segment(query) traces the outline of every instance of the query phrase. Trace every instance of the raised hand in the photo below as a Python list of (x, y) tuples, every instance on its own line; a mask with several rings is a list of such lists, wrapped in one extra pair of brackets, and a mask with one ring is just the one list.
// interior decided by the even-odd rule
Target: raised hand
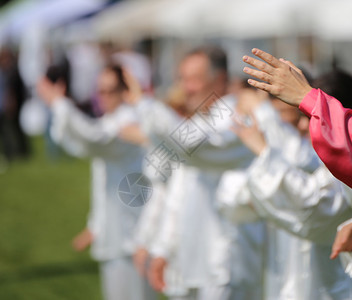
[(278, 59), (270, 54), (255, 48), (251, 52), (263, 61), (247, 56), (243, 56), (243, 61), (257, 69), (245, 67), (243, 72), (265, 82), (256, 81), (258, 80), (249, 79), (248, 83), (255, 87), (270, 93), (287, 103), (298, 107), (305, 95), (313, 88), (308, 83), (301, 70), (299, 69), (292, 63), (283, 59)]
[(62, 82), (52, 83), (48, 78), (44, 77), (37, 83), (37, 91), (39, 96), (46, 104), (51, 105), (55, 100), (65, 96), (66, 88), (66, 87)]
[(235, 115), (234, 120), (234, 125), (232, 129), (239, 138), (240, 138), (244, 145), (256, 155), (260, 155), (262, 151), (266, 148), (267, 144), (264, 135), (259, 128), (256, 121), (254, 116), (252, 114), (244, 116), (239, 115)]

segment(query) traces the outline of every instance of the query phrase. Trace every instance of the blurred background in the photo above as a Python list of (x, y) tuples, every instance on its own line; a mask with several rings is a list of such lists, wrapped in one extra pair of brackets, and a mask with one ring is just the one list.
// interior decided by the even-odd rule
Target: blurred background
[(35, 87), (37, 82), (52, 65), (59, 66), (68, 80), (69, 93), (80, 108), (90, 115), (97, 115), (94, 106), (95, 84), (98, 72), (106, 62), (122, 59), (129, 64), (133, 72), (146, 92), (162, 99), (174, 81), (179, 60), (186, 51), (200, 45), (215, 44), (225, 49), (229, 58), (231, 79), (234, 83), (242, 74), (242, 56), (249, 53), (254, 46), (294, 62), (303, 68), (314, 77), (335, 67), (352, 73), (352, 1), (344, 0), (141, 0), (11, 0), (1, 2), (0, 11), (0, 299), (101, 299), (97, 264), (90, 259), (88, 252), (77, 253), (72, 250), (71, 239), (84, 227), (89, 204), (89, 162), (68, 157), (52, 142), (48, 134), (50, 116), (46, 107), (37, 97)]

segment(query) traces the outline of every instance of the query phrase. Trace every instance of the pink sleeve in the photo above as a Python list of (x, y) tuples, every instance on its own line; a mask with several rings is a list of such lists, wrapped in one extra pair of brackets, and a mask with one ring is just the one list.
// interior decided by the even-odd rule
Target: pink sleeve
[(302, 101), (299, 107), (301, 111), (305, 113), (310, 119), (310, 133), (314, 149), (325, 164), (334, 176), (352, 188), (352, 110), (344, 108), (339, 101), (323, 92), (319, 89), (312, 89), (305, 97)]

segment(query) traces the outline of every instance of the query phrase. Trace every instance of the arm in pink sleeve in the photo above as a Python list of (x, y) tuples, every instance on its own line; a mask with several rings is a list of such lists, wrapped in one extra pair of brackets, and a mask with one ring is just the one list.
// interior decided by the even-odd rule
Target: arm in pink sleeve
[(314, 149), (325, 164), (334, 176), (352, 188), (352, 110), (344, 108), (339, 101), (323, 92), (319, 89), (312, 89), (305, 97), (302, 101), (299, 107), (301, 111), (305, 113), (310, 119), (310, 133)]

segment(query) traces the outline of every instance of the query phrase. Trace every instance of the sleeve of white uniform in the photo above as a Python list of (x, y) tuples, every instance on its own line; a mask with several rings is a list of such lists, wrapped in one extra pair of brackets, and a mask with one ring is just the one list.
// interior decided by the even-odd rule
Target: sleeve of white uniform
[(253, 196), (252, 200), (255, 207), (260, 214), (280, 227), (300, 237), (314, 241), (318, 243), (331, 244), (335, 233), (335, 229), (342, 220), (346, 219), (351, 212), (347, 205), (346, 200), (342, 191), (342, 185), (322, 166), (311, 174), (293, 166), (282, 157), (281, 152), (271, 149), (266, 149), (250, 168), (249, 175), (248, 186)]
[(161, 223), (154, 239), (150, 248), (150, 252), (152, 256), (157, 257), (162, 257), (166, 259), (170, 257), (174, 254), (178, 244), (178, 232), (179, 219), (183, 203), (181, 200), (185, 198), (182, 195), (183, 190), (182, 188), (183, 170), (182, 165), (179, 170), (170, 178), (168, 182), (168, 186), (165, 197), (165, 208), (162, 213), (162, 218)]
[(70, 104), (68, 99), (63, 98), (55, 101), (52, 107), (52, 122), (50, 130), (51, 135), (54, 141), (62, 147), (71, 155), (79, 157), (83, 157), (87, 155), (86, 147), (80, 143), (71, 130), (69, 125), (70, 121), (68, 120), (72, 117), (71, 113), (73, 109), (71, 102)]
[(246, 170), (233, 170), (231, 171), (226, 171), (222, 176), (219, 183), (216, 195), (216, 202), (220, 213), (232, 222), (238, 224), (258, 221), (260, 217), (253, 206), (251, 202), (251, 195), (247, 185), (248, 176)]
[(112, 124), (115, 122), (110, 122), (110, 124), (104, 124), (101, 120), (91, 118), (85, 115), (72, 105), (69, 100), (65, 98), (62, 98), (55, 101), (52, 107), (53, 119), (51, 129), (51, 135), (54, 141), (63, 147), (66, 151), (72, 155), (79, 157), (101, 155), (107, 156), (112, 155), (117, 155), (117, 149), (116, 144), (118, 132), (118, 127), (115, 128)]
[(109, 142), (116, 137), (117, 133), (117, 127), (115, 132), (113, 132), (113, 128), (106, 130), (105, 125), (98, 119), (100, 118), (95, 119), (85, 115), (74, 106), (67, 98), (62, 98), (54, 102), (52, 109), (54, 117), (62, 117), (62, 113), (64, 110), (67, 114), (65, 118), (62, 119), (65, 121), (67, 127), (71, 129), (79, 137), (87, 142), (94, 143), (105, 144)]
[(165, 183), (156, 183), (153, 189), (153, 194), (151, 198), (143, 209), (138, 221), (136, 228), (135, 235), (135, 246), (149, 249), (156, 233), (158, 232), (161, 221), (162, 213), (164, 208), (165, 194)]

